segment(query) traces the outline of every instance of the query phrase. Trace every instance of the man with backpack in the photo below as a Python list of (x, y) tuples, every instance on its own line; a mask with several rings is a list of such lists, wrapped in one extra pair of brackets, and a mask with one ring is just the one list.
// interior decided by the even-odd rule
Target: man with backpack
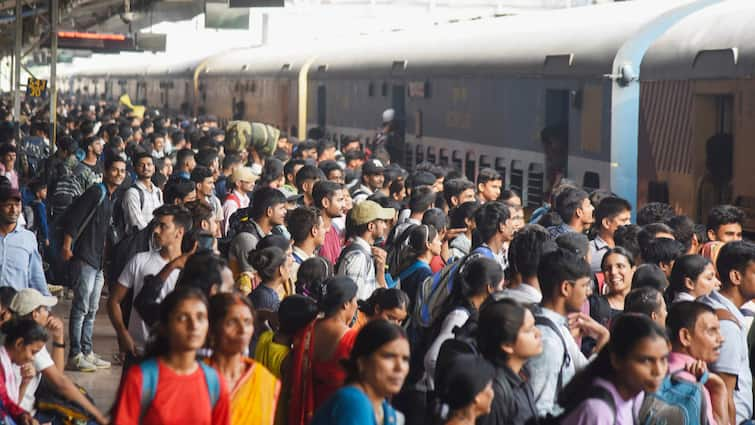
[(721, 376), (727, 387), (729, 412), (732, 423), (740, 424), (752, 418), (753, 412), (752, 374), (747, 337), (748, 332), (745, 319), (740, 309), (746, 302), (755, 299), (755, 244), (747, 241), (734, 241), (726, 244), (721, 248), (716, 264), (721, 283), (721, 289), (700, 300), (714, 309), (720, 321), (720, 330), (724, 340), (721, 346), (718, 360), (710, 364), (710, 369)]
[(671, 351), (669, 355), (669, 375), (673, 382), (678, 380), (694, 384), (700, 388), (695, 392), (700, 401), (695, 407), (706, 417), (709, 424), (728, 424), (728, 398), (725, 384), (719, 376), (713, 373), (707, 372), (707, 382), (690, 372), (696, 372), (702, 375), (705, 371), (705, 364), (717, 361), (720, 356), (720, 348), (723, 342), (723, 338), (720, 331), (720, 322), (714, 310), (705, 304), (695, 301), (683, 301), (672, 304), (667, 320), (667, 328), (671, 342)]
[(395, 210), (391, 208), (384, 208), (373, 201), (366, 200), (354, 206), (347, 219), (347, 237), (351, 238), (351, 243), (343, 250), (336, 266), (336, 274), (348, 276), (353, 279), (358, 285), (357, 299), (364, 300), (369, 298), (374, 290), (387, 285), (385, 277), (387, 254), (384, 249), (374, 246), (376, 240), (384, 238), (387, 228), (386, 220), (392, 220), (395, 216)]
[(108, 300), (108, 312), (112, 323), (116, 331), (121, 352), (126, 353), (127, 363), (133, 363), (143, 352), (149, 334), (147, 325), (136, 310), (131, 311), (129, 321), (125, 322), (121, 304), (131, 288), (134, 298), (139, 295), (147, 276), (156, 275), (165, 269), (167, 277), (163, 282), (160, 292), (160, 300), (172, 291), (178, 278), (180, 267), (176, 267), (175, 260), (182, 256), (181, 246), (184, 235), (192, 229), (192, 217), (189, 211), (182, 206), (166, 205), (155, 210), (157, 222), (154, 232), (159, 250), (142, 252), (137, 254), (130, 260), (117, 280), (117, 284), (112, 286), (112, 293)]
[(249, 254), (256, 248), (259, 241), (271, 233), (276, 226), (284, 225), (287, 211), (286, 206), (286, 196), (276, 188), (264, 187), (253, 192), (253, 201), (248, 209), (238, 212), (245, 215), (240, 218), (239, 228), (234, 230), (237, 234), (227, 234), (227, 238), (231, 238), (228, 256), (230, 265), (236, 277), (243, 272), (252, 272), (253, 268), (249, 262)]
[(86, 155), (73, 170), (73, 174), (78, 177), (82, 184), (82, 190), (86, 190), (93, 185), (103, 181), (103, 171), (101, 163), (99, 159), (103, 152), (104, 146), (102, 139), (96, 136), (90, 136), (83, 139), (82, 148), (86, 150)]
[(152, 219), (154, 210), (163, 204), (163, 195), (161, 190), (153, 184), (151, 179), (154, 174), (155, 170), (154, 160), (150, 154), (146, 152), (141, 152), (134, 156), (133, 160), (133, 164), (137, 177), (135, 183), (124, 192), (122, 203), (123, 221), (125, 225), (125, 233), (129, 234), (146, 228), (149, 223)]
[(542, 307), (536, 312), (535, 319), (537, 326), (541, 331), (543, 348), (542, 353), (529, 361), (528, 366), (532, 372), (531, 383), (539, 416), (551, 415), (556, 416), (563, 411), (557, 403), (557, 396), (575, 374), (589, 363), (572, 335), (572, 328), (578, 329), (580, 335), (594, 337), (597, 342), (594, 352), (598, 352), (609, 340), (609, 331), (581, 311), (591, 288), (591, 272), (588, 262), (571, 252), (561, 248), (543, 255), (538, 267), (538, 280), (542, 294)]
[(229, 222), (232, 215), (240, 209), (249, 207), (250, 201), (248, 194), (252, 192), (258, 176), (254, 174), (251, 168), (247, 167), (239, 167), (233, 173), (230, 178), (230, 182), (233, 189), (226, 197), (223, 206), (223, 213), (224, 219), (222, 229), (224, 235), (228, 233)]
[(103, 270), (103, 263), (106, 241), (111, 228), (115, 191), (122, 183), (126, 174), (126, 163), (120, 156), (107, 159), (104, 182), (91, 187), (71, 205), (65, 215), (63, 240), (61, 258), (65, 261), (70, 261), (76, 272), (72, 274), (76, 279), (69, 326), (71, 345), (69, 356), (69, 367), (75, 370), (86, 371), (93, 371), (98, 368), (108, 368), (111, 364), (99, 358), (93, 351), (92, 338), (95, 317), (99, 304), (101, 291), (104, 283)]

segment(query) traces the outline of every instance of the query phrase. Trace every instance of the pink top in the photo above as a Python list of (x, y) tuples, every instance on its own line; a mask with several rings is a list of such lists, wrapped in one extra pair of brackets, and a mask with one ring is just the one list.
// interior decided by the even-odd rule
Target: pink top
[[(678, 352), (670, 352), (668, 363), (669, 369), (669, 373), (673, 373), (684, 369), (687, 364), (693, 363), (697, 360), (686, 354)], [(709, 424), (713, 425), (717, 425), (713, 412), (711, 398), (708, 389), (703, 386), (705, 400), (707, 405), (706, 414)], [(698, 379), (689, 372), (683, 371), (677, 375), (682, 379), (697, 383)]]
[(330, 230), (325, 235), (323, 244), (320, 248), (319, 255), (332, 264), (335, 265), (341, 253), (343, 246), (343, 240), (342, 236), (335, 226), (331, 226)]
[(634, 419), (644, 399), (644, 393), (641, 392), (633, 398), (625, 401), (619, 394), (616, 388), (610, 381), (600, 378), (595, 378), (593, 385), (601, 386), (609, 391), (613, 397), (616, 408), (616, 415), (614, 420), (613, 411), (606, 401), (599, 399), (592, 398), (584, 401), (561, 421), (561, 425), (634, 425)]

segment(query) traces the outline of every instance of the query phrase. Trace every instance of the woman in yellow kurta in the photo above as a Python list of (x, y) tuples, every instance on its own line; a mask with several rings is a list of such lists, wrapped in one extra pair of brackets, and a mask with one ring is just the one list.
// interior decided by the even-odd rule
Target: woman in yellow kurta
[(247, 298), (241, 295), (224, 293), (213, 296), (210, 301), (210, 344), (213, 350), (213, 355), (207, 362), (218, 370), (231, 390), (231, 425), (272, 425), (275, 419), (276, 409), (281, 388), (280, 381), (262, 365), (243, 355), (249, 345), (254, 329), (253, 309)]

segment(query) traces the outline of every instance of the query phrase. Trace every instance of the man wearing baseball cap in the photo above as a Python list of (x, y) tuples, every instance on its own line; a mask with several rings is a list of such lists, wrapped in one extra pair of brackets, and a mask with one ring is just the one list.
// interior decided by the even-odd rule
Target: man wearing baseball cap
[(42, 264), (35, 235), (17, 224), (22, 210), (21, 194), (16, 189), (3, 185), (0, 189), (0, 250), (4, 259), (0, 267), (0, 286), (10, 286), (17, 290), (28, 288), (34, 288), (44, 294), (49, 295)]
[(354, 203), (357, 204), (365, 200), (370, 196), (382, 188), (384, 180), (384, 174), (385, 168), (380, 160), (376, 159), (370, 159), (362, 165), (361, 185), (353, 192)]
[(387, 252), (381, 248), (373, 246), (376, 240), (385, 238), (387, 227), (386, 220), (395, 219), (395, 210), (391, 208), (384, 208), (373, 201), (365, 200), (355, 206), (349, 213), (346, 223), (346, 236), (351, 239), (351, 244), (343, 250), (336, 266), (337, 274), (345, 275), (351, 277), (358, 285), (357, 299), (366, 300), (377, 287), (386, 287), (385, 270)]
[[(33, 357), (32, 363), (36, 372), (27, 385), (23, 398), (19, 403), (25, 410), (32, 412), (35, 404), (35, 394), (42, 377), (49, 383), (53, 392), (62, 397), (79, 405), (91, 415), (100, 424), (110, 423), (106, 417), (84, 396), (70, 379), (63, 372), (65, 364), (65, 351), (64, 326), (60, 319), (52, 315), (49, 309), (57, 304), (57, 298), (44, 295), (34, 289), (29, 288), (18, 291), (10, 303), (10, 309), (16, 318), (33, 320), (47, 330), (52, 340), (53, 349), (52, 356), (45, 346)], [(49, 421), (53, 418), (45, 417), (43, 413), (38, 413), (37, 419), (44, 423)], [(17, 382), (21, 382), (21, 370), (16, 368), (14, 372)]]

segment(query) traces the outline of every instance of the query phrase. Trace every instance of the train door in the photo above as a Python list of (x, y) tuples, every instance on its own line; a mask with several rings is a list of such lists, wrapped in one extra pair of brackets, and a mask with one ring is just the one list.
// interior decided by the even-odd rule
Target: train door
[(546, 96), (545, 127), (540, 135), (545, 158), (545, 179), (543, 191), (549, 193), (554, 183), (562, 177), (567, 177), (568, 163), (570, 93), (569, 90), (547, 89)]
[(704, 222), (710, 209), (716, 205), (732, 203), (733, 199), (732, 187), (734, 138), (733, 133), (734, 96), (729, 94), (716, 94), (712, 95), (695, 95), (694, 120), (694, 146), (693, 181), (697, 186), (697, 207), (695, 212), (698, 222)]
[(326, 110), (327, 106), (326, 89), (325, 85), (318, 85), (317, 94), (317, 126), (324, 130), (326, 126)]
[(406, 123), (406, 89), (404, 84), (394, 84), (392, 87), (392, 101), (391, 106), (394, 111), (395, 120), (394, 136), (390, 143), (387, 147), (392, 160), (400, 164), (404, 165), (404, 151)]

